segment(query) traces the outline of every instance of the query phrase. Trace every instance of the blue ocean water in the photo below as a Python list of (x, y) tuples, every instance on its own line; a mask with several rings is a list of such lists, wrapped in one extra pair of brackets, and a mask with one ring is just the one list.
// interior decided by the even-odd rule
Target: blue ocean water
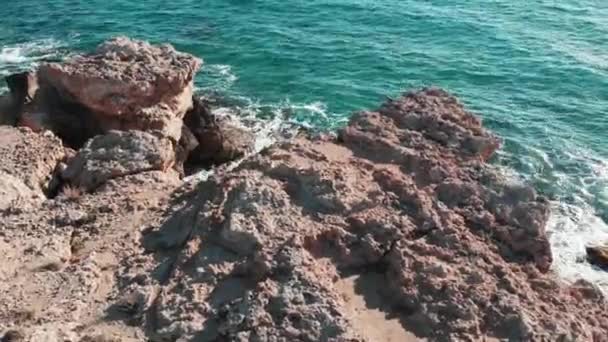
[(89, 50), (106, 38), (117, 35), (127, 35), (156, 42), (171, 42), (179, 49), (193, 53), (205, 59), (205, 68), (196, 81), (202, 91), (216, 94), (242, 110), (267, 118), (282, 112), (290, 112), (293, 120), (320, 129), (334, 129), (344, 124), (353, 110), (376, 107), (387, 95), (394, 96), (406, 89), (428, 85), (440, 86), (458, 95), (469, 108), (483, 117), (486, 125), (504, 139), (504, 148), (494, 162), (512, 176), (529, 182), (553, 201), (553, 212), (549, 226), (556, 259), (555, 270), (567, 280), (583, 277), (608, 286), (608, 274), (596, 270), (582, 261), (585, 244), (608, 241), (608, 120), (608, 2), (601, 0), (293, 0), (88, 0), (26, 0), (12, 1), (4, 0), (0, 12), (0, 75), (31, 67), (42, 60), (61, 58), (72, 53)]

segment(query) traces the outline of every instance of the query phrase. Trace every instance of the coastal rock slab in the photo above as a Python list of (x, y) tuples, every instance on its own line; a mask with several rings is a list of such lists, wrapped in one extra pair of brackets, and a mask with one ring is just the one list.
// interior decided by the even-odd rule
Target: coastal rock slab
[(71, 58), (64, 62), (43, 64), (39, 68), (37, 74), (41, 86), (51, 88), (64, 104), (75, 104), (88, 110), (103, 131), (136, 129), (141, 130), (158, 130), (177, 141), (181, 133), (181, 119), (192, 105), (193, 77), (203, 62), (191, 55), (179, 52), (169, 45), (154, 46), (146, 42), (133, 40), (123, 37), (119, 37), (101, 44), (94, 53)]
[[(500, 144), (452, 95), (438, 89), (423, 89), (386, 102), (379, 109), (357, 113), (338, 135), (299, 135), (250, 157), (229, 169), (218, 168), (204, 183), (180, 182), (172, 167), (176, 143), (160, 132), (112, 131), (89, 140), (61, 173), (64, 191), (32, 210), (4, 210), (0, 216), (0, 248), (4, 253), (0, 271), (0, 336), (22, 336), (25, 340), (58, 338), (77, 341), (94, 339), (130, 341), (385, 341), (398, 329), (397, 340), (407, 342), (418, 338), (430, 341), (606, 341), (608, 326), (608, 301), (597, 287), (583, 280), (566, 286), (549, 271), (552, 259), (545, 228), (550, 203), (528, 186), (505, 181), (487, 161)], [(187, 150), (200, 143), (196, 130), (204, 125), (188, 125), (192, 137), (178, 145)], [(70, 185), (90, 192), (72, 193)]]
[(111, 131), (107, 134), (95, 137), (88, 142), (69, 163), (61, 175), (62, 179), (71, 185), (86, 191), (91, 191), (111, 179), (154, 170), (168, 170), (174, 161), (173, 146), (170, 140), (161, 136), (139, 131)]

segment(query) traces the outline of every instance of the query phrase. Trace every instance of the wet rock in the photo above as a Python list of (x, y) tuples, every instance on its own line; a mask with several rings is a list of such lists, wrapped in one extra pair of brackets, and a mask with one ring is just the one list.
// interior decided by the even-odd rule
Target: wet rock
[(586, 248), (587, 260), (592, 264), (604, 269), (608, 270), (608, 246), (588, 246)]
[(7, 125), (14, 126), (17, 122), (18, 110), (15, 109), (14, 103), (10, 95), (0, 96), (0, 125)]
[(24, 340), (24, 336), (23, 335), (20, 331), (16, 330), (10, 330), (4, 334), (0, 340), (2, 342), (19, 342)]
[(5, 78), (7, 85), (9, 89), (14, 102), (20, 106), (24, 105), (31, 102), (34, 98), (38, 89), (38, 81), (35, 73), (31, 72), (24, 72), (10, 75)]
[[(254, 138), (252, 133), (225, 118), (218, 118), (213, 115), (207, 103), (197, 97), (193, 99), (194, 107), (184, 116), (184, 124), (188, 129), (189, 132), (184, 135), (180, 144), (187, 144), (191, 149), (188, 156), (187, 163), (187, 167), (200, 167), (207, 168), (211, 166), (231, 161), (241, 157), (253, 150)], [(196, 143), (191, 139), (192, 135), (196, 139)]]
[(171, 167), (174, 161), (173, 148), (171, 141), (160, 134), (156, 135), (150, 133), (138, 131), (111, 131), (105, 135), (98, 136), (90, 140), (69, 163), (67, 167), (61, 174), (62, 179), (72, 186), (78, 187), (86, 191), (92, 191), (111, 179), (144, 172), (158, 170), (166, 170)]

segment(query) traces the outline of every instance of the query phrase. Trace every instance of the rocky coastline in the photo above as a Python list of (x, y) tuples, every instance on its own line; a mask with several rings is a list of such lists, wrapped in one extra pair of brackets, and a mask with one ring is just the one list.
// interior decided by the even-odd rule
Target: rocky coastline
[[(488, 162), (501, 143), (454, 97), (441, 89), (421, 89), (386, 101), (376, 110), (357, 112), (337, 134), (312, 135), (304, 132), (253, 154), (253, 132), (213, 114), (206, 102), (194, 94), (193, 78), (204, 62), (169, 45), (156, 46), (122, 37), (101, 44), (96, 51), (57, 63), (44, 63), (34, 71), (8, 76), (9, 94), (0, 99), (0, 249), (5, 253), (0, 268), (0, 341), (589, 341), (608, 341), (608, 302), (600, 289), (584, 280), (565, 285), (551, 271), (552, 255), (545, 228), (549, 213), (549, 202), (529, 187), (505, 180)], [(183, 181), (184, 177), (209, 168), (216, 172), (201, 183)], [(589, 258), (599, 264), (608, 254), (593, 248)], [(228, 171), (221, 166), (236, 159), (241, 161)]]

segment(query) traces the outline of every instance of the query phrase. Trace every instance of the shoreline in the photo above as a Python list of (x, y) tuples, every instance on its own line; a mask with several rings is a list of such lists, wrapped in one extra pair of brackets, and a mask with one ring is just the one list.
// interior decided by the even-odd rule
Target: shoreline
[[(214, 115), (204, 100), (193, 97), (192, 81), (202, 61), (167, 46), (160, 47), (122, 37), (102, 44), (96, 52), (59, 63), (43, 64), (36, 72), (10, 77), (13, 117), (4, 107), (2, 125), (0, 154), (5, 159), (0, 178), (6, 191), (0, 204), (0, 245), (7, 253), (0, 294), (8, 303), (0, 309), (0, 337), (18, 333), (24, 339), (178, 340), (182, 341), (280, 339), (365, 341), (356, 323), (368, 316), (389, 327), (396, 322), (405, 330), (427, 340), (502, 338), (520, 340), (539, 338), (602, 341), (608, 328), (607, 302), (600, 289), (586, 281), (563, 285), (550, 270), (552, 255), (545, 228), (549, 217), (549, 202), (530, 187), (510, 184), (485, 163), (499, 147), (499, 140), (451, 94), (439, 89), (422, 89), (385, 102), (376, 110), (357, 112), (336, 135), (297, 135), (256, 151), (253, 132)], [(375, 293), (391, 304), (377, 306), (370, 293), (356, 286), (370, 272), (384, 284)], [(221, 170), (202, 182), (183, 182), (183, 177), (211, 167)], [(222, 169), (244, 156), (248, 156), (228, 170)]]

